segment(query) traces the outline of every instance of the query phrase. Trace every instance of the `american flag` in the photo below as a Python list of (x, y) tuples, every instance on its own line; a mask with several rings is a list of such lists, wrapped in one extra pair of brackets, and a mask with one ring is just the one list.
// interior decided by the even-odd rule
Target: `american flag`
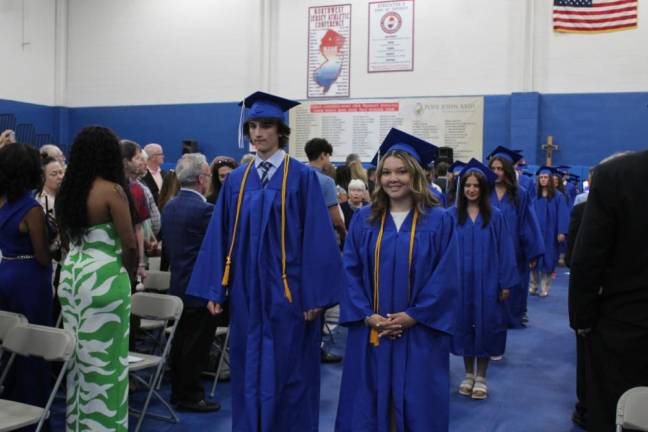
[(561, 32), (583, 32), (587, 33), (623, 30), (637, 27), (638, 17), (638, 0), (554, 0), (553, 15), (554, 31)]

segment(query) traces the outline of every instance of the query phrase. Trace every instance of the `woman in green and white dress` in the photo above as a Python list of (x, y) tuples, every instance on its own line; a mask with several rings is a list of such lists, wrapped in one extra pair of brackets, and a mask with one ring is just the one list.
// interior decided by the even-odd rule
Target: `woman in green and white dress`
[(76, 138), (71, 149), (69, 164), (56, 203), (57, 220), (61, 234), (69, 244), (69, 252), (63, 264), (58, 292), (61, 302), (64, 327), (74, 332), (77, 338), (77, 344), (74, 361), (70, 363), (67, 376), (67, 406), (66, 425), (68, 431), (128, 431), (128, 355), (131, 277), (134, 273), (137, 261), (136, 244), (131, 217), (131, 207), (123, 169), (117, 136), (106, 127), (92, 126), (83, 129)]

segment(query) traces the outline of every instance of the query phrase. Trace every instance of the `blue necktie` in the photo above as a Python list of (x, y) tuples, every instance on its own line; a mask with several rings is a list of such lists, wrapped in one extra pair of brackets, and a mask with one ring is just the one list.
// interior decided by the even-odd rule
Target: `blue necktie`
[(262, 171), (261, 179), (262, 187), (263, 185), (264, 189), (269, 181), (269, 171), (272, 166), (271, 162), (265, 161), (260, 164), (261, 171)]

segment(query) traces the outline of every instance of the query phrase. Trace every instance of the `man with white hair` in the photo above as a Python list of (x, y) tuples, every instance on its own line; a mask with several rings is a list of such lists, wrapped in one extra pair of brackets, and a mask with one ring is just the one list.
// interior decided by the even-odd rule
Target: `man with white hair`
[(176, 331), (171, 350), (171, 383), (172, 387), (171, 402), (181, 409), (198, 412), (212, 412), (220, 409), (218, 402), (209, 402), (205, 400), (204, 387), (201, 380), (201, 372), (206, 369), (209, 351), (216, 329), (217, 317), (211, 315), (207, 309), (207, 300), (186, 294), (186, 289), (205, 233), (213, 212), (213, 205), (207, 202), (204, 196), (210, 183), (210, 168), (204, 155), (197, 153), (184, 154), (176, 166), (176, 175), (181, 188), (177, 196), (170, 201), (164, 208), (162, 216), (162, 230), (170, 265), (171, 278), (170, 285), (170, 294), (180, 297), (184, 304), (184, 309)]
[(40, 148), (40, 152), (41, 156), (47, 156), (51, 158), (56, 160), (64, 169), (66, 165), (66, 160), (64, 155), (61, 149), (57, 146), (53, 144), (45, 144)]
[(167, 172), (162, 170), (161, 166), (164, 162), (164, 153), (161, 144), (151, 143), (144, 146), (144, 151), (147, 155), (147, 171), (142, 180), (148, 187), (152, 193), (156, 204), (159, 204), (159, 192), (161, 189), (163, 181), (166, 176)]

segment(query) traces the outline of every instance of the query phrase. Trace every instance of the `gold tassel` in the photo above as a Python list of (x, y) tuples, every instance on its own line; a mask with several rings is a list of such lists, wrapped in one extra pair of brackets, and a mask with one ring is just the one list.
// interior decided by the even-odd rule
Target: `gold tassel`
[(369, 340), (371, 345), (376, 346), (380, 345), (379, 344), (379, 340), (378, 331), (375, 329), (373, 327), (370, 331), (370, 338)]
[(284, 286), (284, 290), (285, 296), (290, 304), (291, 302), (292, 304), (292, 295), (288, 285), (287, 277), (286, 275), (282, 275), (283, 282)]
[(227, 287), (229, 284), (229, 279), (231, 263), (231, 258), (227, 257), (224, 271), (221, 283), (221, 285)]

